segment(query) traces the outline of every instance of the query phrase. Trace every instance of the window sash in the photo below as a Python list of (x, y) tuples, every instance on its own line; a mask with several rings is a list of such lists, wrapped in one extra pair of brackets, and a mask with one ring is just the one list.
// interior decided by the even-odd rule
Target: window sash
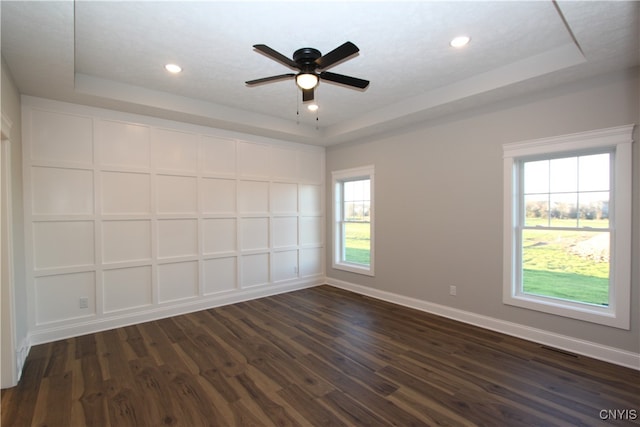
[[(629, 330), (630, 324), (631, 225), (631, 201), (632, 163), (631, 149), (633, 125), (617, 127), (555, 137), (507, 144), (503, 144), (504, 172), (504, 224), (503, 243), (504, 253), (503, 276), (503, 302), (509, 305)], [(518, 162), (589, 154), (608, 150), (614, 155), (610, 157), (610, 186), (609, 215), (614, 219), (605, 230), (596, 230), (610, 233), (610, 294), (608, 307), (598, 306), (525, 294), (521, 291), (521, 242), (523, 229), (537, 229), (537, 227), (525, 227), (522, 219), (524, 207), (520, 199), (522, 179)], [(571, 230), (592, 230), (585, 227), (567, 227)], [(548, 227), (552, 230), (566, 227)]]
[[(335, 215), (334, 228), (334, 241), (333, 268), (369, 275), (373, 276), (374, 245), (373, 226), (373, 187), (374, 183), (373, 176), (373, 166), (332, 172), (334, 193), (334, 211)], [(348, 225), (356, 225), (368, 228), (368, 248), (364, 248), (364, 252), (358, 253), (358, 247), (347, 247), (346, 237)], [(357, 189), (356, 185), (349, 192), (349, 197), (345, 197), (345, 185), (359, 181), (368, 181), (367, 188)], [(351, 207), (355, 208), (349, 211)]]

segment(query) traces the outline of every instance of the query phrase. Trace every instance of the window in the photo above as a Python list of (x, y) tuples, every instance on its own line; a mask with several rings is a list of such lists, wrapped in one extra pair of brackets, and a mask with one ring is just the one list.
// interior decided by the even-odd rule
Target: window
[(373, 205), (374, 183), (374, 170), (373, 166), (332, 172), (332, 176), (334, 196), (334, 235), (333, 268), (374, 276), (374, 242), (373, 235), (374, 225)]
[(629, 328), (631, 221), (631, 135), (632, 125), (552, 138), (504, 145), (505, 222), (504, 237), (505, 260), (503, 301), (508, 304), (625, 329)]

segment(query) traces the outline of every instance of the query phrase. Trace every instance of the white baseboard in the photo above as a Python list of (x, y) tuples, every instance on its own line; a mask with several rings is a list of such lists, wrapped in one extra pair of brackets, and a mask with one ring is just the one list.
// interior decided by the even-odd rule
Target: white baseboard
[(139, 310), (83, 320), (76, 319), (71, 323), (65, 323), (42, 325), (35, 328), (29, 333), (28, 342), (32, 345), (36, 345), (107, 330), (151, 321), (240, 302), (316, 286), (324, 283), (324, 277), (314, 277), (280, 284), (260, 286), (244, 289), (240, 289), (187, 301), (143, 310)]
[(327, 277), (325, 282), (332, 286), (400, 305), (412, 308), (458, 321), (556, 348), (630, 368), (640, 371), (640, 354), (627, 351), (534, 328), (511, 322), (501, 320), (429, 302), (339, 280)]
[(19, 381), (21, 377), (25, 362), (31, 348), (31, 344), (28, 337), (25, 337), (17, 348), (16, 351), (16, 363), (17, 381)]

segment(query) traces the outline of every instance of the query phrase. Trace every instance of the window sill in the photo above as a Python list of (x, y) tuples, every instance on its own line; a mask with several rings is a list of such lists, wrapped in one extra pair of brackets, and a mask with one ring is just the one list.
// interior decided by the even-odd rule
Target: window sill
[(629, 318), (616, 317), (614, 309), (610, 307), (593, 306), (586, 304), (575, 303), (558, 299), (534, 295), (522, 294), (506, 296), (503, 301), (505, 304), (560, 316), (589, 322), (617, 328), (629, 330)]
[(351, 272), (353, 273), (365, 275), (373, 277), (374, 273), (373, 269), (369, 266), (359, 265), (361, 264), (345, 263), (334, 263), (332, 266), (334, 269)]

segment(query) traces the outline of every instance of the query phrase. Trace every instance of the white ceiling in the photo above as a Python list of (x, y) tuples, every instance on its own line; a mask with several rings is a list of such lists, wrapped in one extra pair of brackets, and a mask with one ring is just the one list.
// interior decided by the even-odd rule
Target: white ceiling
[[(573, 80), (637, 66), (640, 62), (639, 32), (640, 4), (636, 2), (528, 2), (328, 1), (322, 2), (222, 1), (27, 2), (2, 0), (2, 54), (21, 93), (30, 95), (155, 116), (304, 143), (328, 145), (360, 138), (492, 102), (549, 88)], [(349, 40), (358, 46), (361, 53), (329, 69), (334, 72), (372, 81), (364, 92), (321, 81), (315, 96), (320, 108), (317, 115), (305, 109), (293, 79), (252, 87), (245, 86), (244, 81), (291, 72), (288, 68), (253, 50), (252, 44), (265, 44), (289, 57), (300, 47), (313, 47), (325, 53)], [(473, 41), (463, 49), (450, 48), (449, 41), (460, 33), (470, 35)], [(184, 70), (180, 75), (169, 75), (162, 66), (170, 61), (180, 64)]]

